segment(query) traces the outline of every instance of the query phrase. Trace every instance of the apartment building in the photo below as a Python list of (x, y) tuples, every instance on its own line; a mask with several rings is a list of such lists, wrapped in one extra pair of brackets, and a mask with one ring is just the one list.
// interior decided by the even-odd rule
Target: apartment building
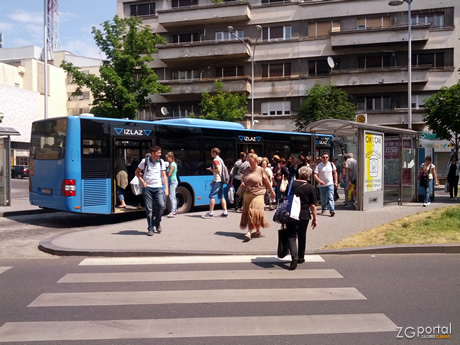
[[(408, 128), (408, 4), (390, 6), (388, 0), (306, 0), (300, 1), (260, 0), (238, 1), (212, 0), (117, 0), (117, 14), (122, 17), (138, 16), (157, 33), (165, 37), (168, 43), (160, 47), (151, 66), (157, 73), (161, 82), (172, 87), (171, 93), (152, 96), (153, 105), (139, 110), (139, 117), (146, 120), (169, 117), (186, 117), (192, 113), (198, 113), (202, 91), (213, 92), (216, 79), (223, 82), (224, 90), (247, 94), (249, 102), (246, 126), (250, 127), (251, 100), (254, 100), (253, 120), (257, 120), (256, 129), (293, 130), (296, 111), (305, 96), (305, 92), (318, 82), (334, 83), (349, 94), (359, 113), (366, 114), (368, 123)], [(412, 72), (412, 128), (418, 131), (425, 128), (422, 117), (424, 100), (442, 87), (453, 85), (458, 82), (460, 22), (460, 2), (456, 0), (413, 0), (411, 4)], [(254, 76), (252, 89), (252, 71)]]

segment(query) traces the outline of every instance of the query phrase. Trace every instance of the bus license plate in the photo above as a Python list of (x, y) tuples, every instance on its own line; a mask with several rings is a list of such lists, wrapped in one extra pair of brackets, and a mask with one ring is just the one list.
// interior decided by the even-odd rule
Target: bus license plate
[(42, 193), (45, 194), (52, 194), (52, 189), (48, 188), (42, 188)]

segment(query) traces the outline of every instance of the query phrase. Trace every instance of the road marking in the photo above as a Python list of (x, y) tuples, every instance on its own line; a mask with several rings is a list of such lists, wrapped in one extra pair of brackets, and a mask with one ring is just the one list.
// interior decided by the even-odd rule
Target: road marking
[[(102, 257), (94, 258), (85, 258), (79, 265), (86, 266), (111, 265), (142, 265), (165, 264), (181, 264), (216, 263), (257, 263), (290, 262), (290, 259), (280, 259), (275, 256), (261, 255), (257, 256), (243, 255), (229, 255), (225, 256), (170, 256), (148, 257), (120, 257), (106, 258)], [(306, 262), (324, 262), (320, 255), (306, 255), (305, 258)]]
[(146, 282), (175, 281), (239, 280), (266, 279), (270, 280), (283, 279), (315, 279), (344, 278), (335, 269), (303, 269), (296, 270), (294, 274), (286, 271), (287, 270), (234, 270), (212, 271), (194, 271), (172, 272), (127, 272), (105, 273), (69, 273), (59, 280), (58, 283), (100, 283), (123, 282)]
[(29, 304), (29, 307), (67, 307), (69, 306), (136, 305), (172, 304), (191, 303), (218, 303), (257, 302), (314, 301), (359, 300), (367, 300), (356, 288), (293, 288), (291, 289), (232, 289), (198, 290), (160, 291), (85, 292), (77, 293), (44, 293), (37, 297), (33, 302)]
[(0, 266), (0, 274), (3, 273), (8, 270), (12, 268), (12, 266)]
[(383, 314), (377, 313), (373, 314), (302, 315), (280, 316), (230, 317), (155, 319), (120, 320), (80, 321), (15, 322), (5, 323), (0, 329), (0, 342), (55, 341), (78, 341), (87, 340), (174, 338), (211, 337), (258, 336), (278, 336), (324, 334), (386, 332), (396, 332), (397, 325)]

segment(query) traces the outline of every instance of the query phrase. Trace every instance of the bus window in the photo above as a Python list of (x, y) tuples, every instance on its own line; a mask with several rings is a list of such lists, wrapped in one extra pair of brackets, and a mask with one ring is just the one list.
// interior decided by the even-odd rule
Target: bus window
[(63, 159), (65, 154), (66, 139), (67, 121), (66, 119), (53, 119), (55, 120), (40, 121), (34, 122), (32, 126), (31, 145), (31, 159), (46, 160)]

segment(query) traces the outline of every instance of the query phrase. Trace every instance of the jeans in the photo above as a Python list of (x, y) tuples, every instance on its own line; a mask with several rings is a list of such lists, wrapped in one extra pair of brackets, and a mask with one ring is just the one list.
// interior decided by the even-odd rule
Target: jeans
[(164, 191), (162, 187), (156, 188), (151, 187), (147, 187), (143, 189), (143, 194), (145, 205), (146, 214), (148, 226), (148, 230), (153, 230), (154, 225), (156, 227), (160, 226), (161, 218), (165, 209)]
[(319, 188), (320, 192), (321, 206), (322, 211), (325, 211), (327, 208), (327, 203), (329, 203), (330, 211), (335, 211), (334, 202), (334, 185), (331, 185), (327, 186), (320, 186)]
[(120, 201), (120, 202), (124, 200), (125, 199), (124, 196), (123, 192), (124, 190), (120, 187), (117, 184), (116, 189), (116, 195)]
[(428, 203), (432, 200), (430, 200), (432, 188), (433, 179), (430, 179), (428, 185), (428, 187), (423, 187), (425, 194), (424, 199), (424, 203)]
[(170, 181), (169, 184), (169, 196), (171, 203), (171, 213), (176, 213), (177, 211), (177, 207), (176, 190), (178, 185), (178, 181)]
[(458, 188), (459, 176), (455, 176), (451, 177), (448, 177), (447, 179), (449, 183), (449, 193), (451, 198), (455, 197), (453, 196), (457, 197), (458, 193)]

